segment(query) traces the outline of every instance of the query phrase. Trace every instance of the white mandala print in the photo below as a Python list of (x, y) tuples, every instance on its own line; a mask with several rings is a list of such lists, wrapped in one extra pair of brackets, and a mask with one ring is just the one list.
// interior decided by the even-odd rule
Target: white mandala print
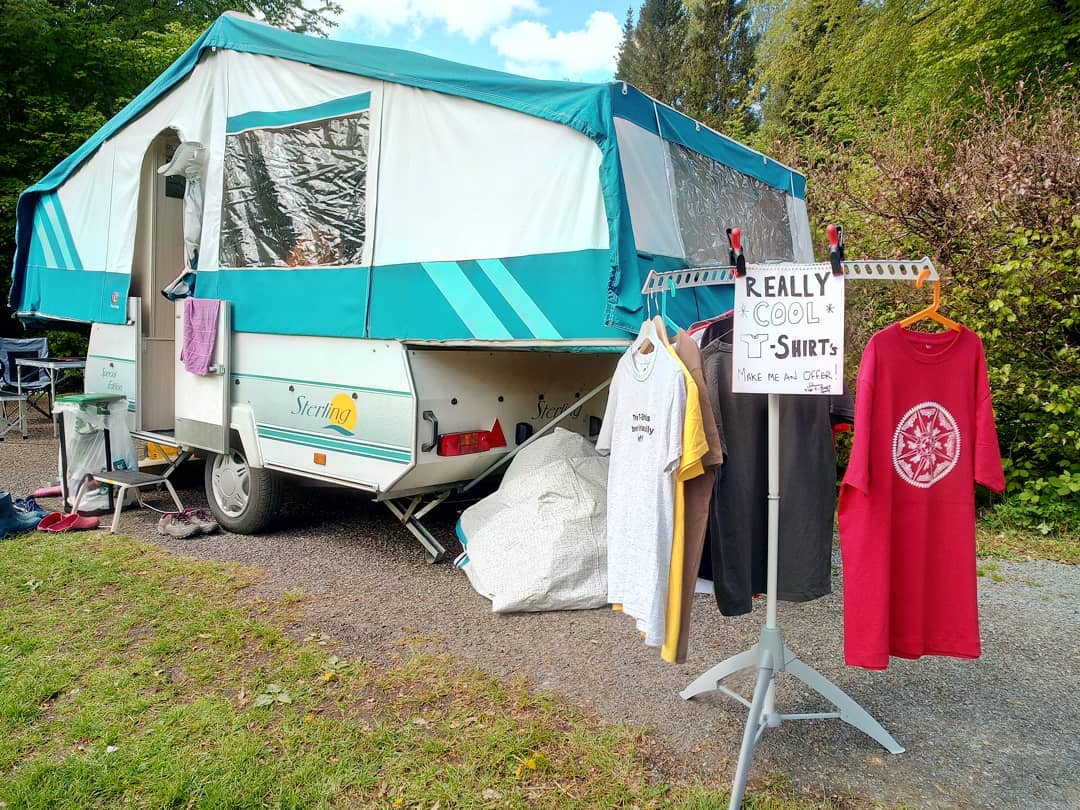
[(928, 488), (951, 472), (959, 460), (961, 440), (960, 432), (952, 415), (939, 403), (927, 401), (914, 406), (901, 418), (894, 432), (892, 453), (894, 467), (898, 475), (907, 483), (920, 488)]

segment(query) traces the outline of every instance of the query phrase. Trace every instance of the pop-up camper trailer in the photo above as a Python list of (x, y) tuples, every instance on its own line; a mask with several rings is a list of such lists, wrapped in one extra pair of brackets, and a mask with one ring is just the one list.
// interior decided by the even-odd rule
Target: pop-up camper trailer
[[(207, 496), (221, 524), (235, 531), (258, 531), (272, 518), (283, 473), (367, 490), (391, 505), (434, 554), (412, 511), (393, 506), (399, 496), (444, 492), (478, 475), (552, 418), (570, 410), (562, 424), (586, 433), (602, 413), (603, 396), (581, 404), (584, 395), (606, 379), (648, 310), (640, 289), (646, 273), (722, 262), (727, 256), (726, 228), (739, 225), (754, 261), (812, 258), (802, 176), (619, 82), (594, 85), (523, 78), (396, 50), (304, 37), (230, 13), (217, 20), (164, 74), (20, 199), (11, 306), (24, 321), (62, 320), (92, 323), (85, 390), (125, 393), (135, 436), (207, 453)], [(221, 302), (210, 374), (190, 374), (180, 359), (185, 301), (164, 298), (162, 291)], [(670, 300), (667, 316), (683, 325), (730, 307), (730, 288), (701, 287)]]

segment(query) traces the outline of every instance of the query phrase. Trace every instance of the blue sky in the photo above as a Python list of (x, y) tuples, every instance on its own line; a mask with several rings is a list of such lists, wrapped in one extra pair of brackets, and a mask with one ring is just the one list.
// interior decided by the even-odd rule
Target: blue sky
[(339, 0), (344, 9), (334, 39), (407, 49), (460, 62), (542, 78), (603, 82), (611, 79), (627, 7), (641, 5), (638, 0), (426, 0)]

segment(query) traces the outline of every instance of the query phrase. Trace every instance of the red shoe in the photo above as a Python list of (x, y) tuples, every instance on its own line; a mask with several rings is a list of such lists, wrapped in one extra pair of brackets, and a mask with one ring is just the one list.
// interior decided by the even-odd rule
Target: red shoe
[(95, 516), (87, 517), (81, 515), (77, 513), (73, 513), (65, 516), (57, 522), (52, 530), (56, 532), (76, 531), (83, 530), (94, 529), (99, 526), (99, 518)]
[(65, 516), (62, 512), (52, 512), (45, 515), (39, 523), (37, 527), (39, 531), (53, 532), (57, 531), (56, 526)]

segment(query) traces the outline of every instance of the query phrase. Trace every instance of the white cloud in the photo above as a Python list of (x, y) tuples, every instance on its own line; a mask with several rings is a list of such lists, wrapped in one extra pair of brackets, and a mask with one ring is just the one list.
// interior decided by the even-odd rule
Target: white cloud
[(496, 29), (490, 37), (491, 44), (506, 61), (506, 70), (539, 78), (566, 78), (573, 79), (596, 78), (596, 74), (612, 75), (615, 71), (618, 47), (622, 39), (622, 26), (610, 12), (593, 11), (581, 30), (552, 34), (546, 25), (532, 21), (522, 21)]
[(339, 24), (344, 28), (360, 24), (365, 25), (378, 34), (386, 35), (393, 29), (407, 25), (412, 28), (414, 36), (429, 24), (443, 23), (449, 33), (460, 33), (471, 41), (506, 23), (519, 13), (539, 15), (546, 12), (536, 0), (338, 0), (344, 9)]

